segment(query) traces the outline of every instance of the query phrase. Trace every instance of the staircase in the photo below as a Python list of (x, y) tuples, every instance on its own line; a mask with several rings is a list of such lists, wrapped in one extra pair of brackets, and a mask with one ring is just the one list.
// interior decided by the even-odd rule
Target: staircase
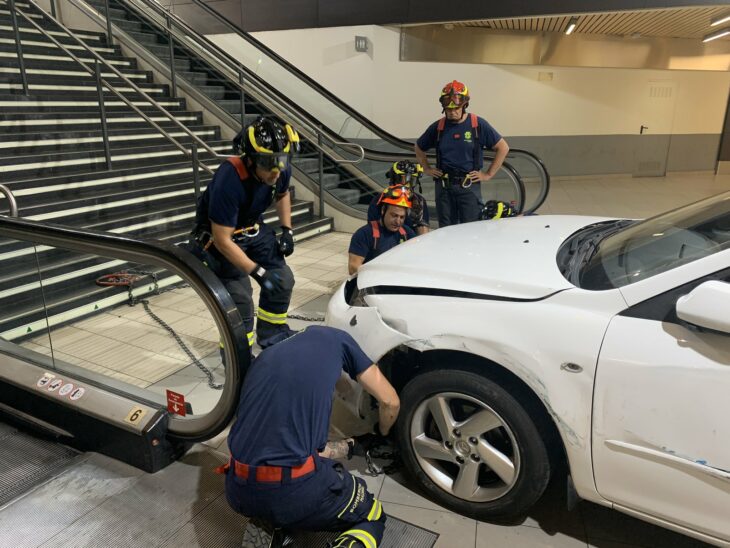
[[(240, 125), (241, 115), (241, 89), (210, 60), (206, 60), (199, 52), (184, 46), (179, 39), (173, 41), (176, 78), (196, 87), (202, 94), (214, 100), (217, 106), (230, 115), (234, 124)], [(361, 169), (356, 172), (349, 171), (340, 164), (325, 156), (323, 184), (325, 190), (342, 203), (365, 212), (376, 191), (362, 180), (366, 177), (372, 177), (380, 187), (386, 185), (386, 174), (392, 162), (368, 166), (365, 174)], [(109, 0), (109, 16), (113, 25), (126, 33), (166, 66), (170, 67), (170, 51), (167, 30), (155, 18), (150, 16), (151, 8), (145, 13), (123, 0)], [(318, 152), (314, 146), (305, 139), (302, 143), (302, 152), (294, 161), (299, 178), (308, 177), (318, 186), (319, 169)], [(245, 94), (245, 112), (243, 118), (248, 122), (260, 115), (275, 116), (267, 105), (254, 94)], [(106, 8), (104, 0), (86, 0), (86, 3), (96, 8), (101, 14), (105, 14)], [(247, 71), (244, 76), (245, 82), (266, 84), (253, 73)], [(199, 41), (200, 37), (186, 34), (191, 42)], [(175, 27), (177, 32), (186, 33), (182, 29)], [(234, 67), (234, 61), (230, 61), (229, 68)]]
[[(95, 79), (47, 38), (18, 15), (29, 93), (24, 95), (7, 1), (0, 0), (0, 182), (10, 188), (17, 200), (20, 216), (28, 219), (119, 234), (138, 239), (157, 239), (172, 243), (185, 241), (193, 223), (195, 204), (192, 161), (111, 92), (104, 93), (113, 170), (107, 171)], [(4, 239), (0, 241), (0, 306), (4, 312), (0, 321), (0, 337), (16, 341), (44, 329), (46, 312), (53, 326), (126, 301), (126, 289), (94, 285), (97, 277), (133, 266), (120, 261)], [(221, 139), (220, 127), (204, 124), (202, 113), (187, 111), (185, 99), (171, 96), (168, 85), (155, 83), (150, 72), (139, 70), (136, 59), (123, 57), (118, 46), (109, 46), (101, 33), (80, 31), (76, 34), (219, 154), (228, 154), (232, 145)], [(188, 147), (192, 140), (188, 135), (107, 68), (101, 75), (180, 143)], [(293, 199), (292, 211), (295, 239), (300, 240), (332, 230), (331, 219), (314, 219), (312, 203)], [(15, 6), (30, 16), (82, 60), (93, 63), (92, 56), (32, 6), (19, 1)], [(213, 169), (221, 162), (203, 149), (198, 156), (201, 162)], [(160, 287), (177, 282), (177, 278), (168, 273), (160, 273)], [(265, 213), (266, 222), (277, 227), (278, 220), (273, 209)], [(199, 178), (203, 190), (211, 176), (201, 169)], [(45, 303), (40, 301), (38, 264), (43, 283)], [(189, 69), (187, 61), (180, 59), (180, 69)], [(220, 95), (220, 89), (207, 91)]]

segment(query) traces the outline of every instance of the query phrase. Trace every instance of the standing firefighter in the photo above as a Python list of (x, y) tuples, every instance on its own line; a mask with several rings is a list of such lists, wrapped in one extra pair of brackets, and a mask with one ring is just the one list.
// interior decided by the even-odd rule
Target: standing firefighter
[[(288, 125), (283, 127), (273, 120), (260, 117), (240, 133), (233, 142), (236, 154), (221, 164), (198, 203), (192, 241), (193, 252), (206, 263), (220, 279), (232, 297), (243, 319), (247, 334), (249, 345), (253, 345), (254, 311), (250, 276), (261, 286), (256, 329), (257, 341), (262, 348), (284, 339), (293, 333), (286, 322), (288, 308), (294, 284), (294, 275), (284, 259), (293, 252), (294, 244), (291, 222), (291, 201), (289, 193), (291, 155), (299, 149), (299, 135)], [(263, 222), (263, 213), (274, 202), (283, 232), (278, 237), (273, 229)]]
[[(443, 87), (439, 100), (445, 116), (428, 127), (415, 145), (415, 153), (426, 174), (433, 176), (436, 184), (435, 192), (439, 227), (478, 220), (482, 208), (480, 183), (490, 180), (499, 170), (509, 150), (508, 144), (486, 120), (473, 114), (466, 113), (470, 98), (467, 87), (462, 83), (454, 80)], [(495, 157), (486, 172), (482, 171), (484, 148), (496, 151)], [(436, 148), (436, 167), (430, 167), (426, 153), (431, 148)]]

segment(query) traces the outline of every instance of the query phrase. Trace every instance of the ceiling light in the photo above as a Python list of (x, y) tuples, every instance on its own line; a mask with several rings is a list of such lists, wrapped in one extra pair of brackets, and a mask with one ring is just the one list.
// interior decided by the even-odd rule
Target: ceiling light
[(565, 31), (565, 35), (570, 35), (575, 29), (577, 25), (578, 21), (578, 17), (572, 17), (569, 21), (568, 26)]
[(726, 12), (725, 14), (719, 16), (712, 19), (711, 20), (711, 26), (716, 26), (724, 23), (730, 21), (730, 12)]
[(715, 32), (707, 35), (703, 38), (703, 42), (708, 42), (725, 36), (730, 35), (730, 27), (726, 27)]

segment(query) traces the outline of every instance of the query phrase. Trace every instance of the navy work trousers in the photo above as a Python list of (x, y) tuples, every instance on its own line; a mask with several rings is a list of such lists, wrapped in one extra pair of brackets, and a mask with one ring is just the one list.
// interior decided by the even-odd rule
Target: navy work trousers
[(466, 189), (459, 184), (443, 183), (441, 180), (435, 179), (435, 198), (439, 224), (439, 228), (455, 224), (477, 221), (482, 207), (481, 192), (480, 183), (474, 183)]
[(341, 533), (340, 538), (356, 539), (364, 548), (377, 548), (382, 538), (386, 519), (381, 503), (368, 491), (364, 480), (354, 477), (339, 462), (315, 456), (316, 471), (301, 478), (285, 480), (281, 483), (262, 483), (246, 480), (235, 475), (233, 467), (228, 470), (226, 480), (226, 497), (231, 507), (237, 512), (247, 517), (263, 519), (278, 527), (294, 530), (321, 531), (335, 531)]

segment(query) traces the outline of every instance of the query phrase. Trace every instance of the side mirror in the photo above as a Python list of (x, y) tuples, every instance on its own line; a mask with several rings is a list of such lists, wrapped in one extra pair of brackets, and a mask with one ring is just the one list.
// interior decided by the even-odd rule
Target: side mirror
[(681, 297), (677, 300), (676, 307), (677, 317), (689, 323), (712, 330), (730, 334), (730, 283), (718, 281), (708, 281), (699, 285), (688, 294)]

